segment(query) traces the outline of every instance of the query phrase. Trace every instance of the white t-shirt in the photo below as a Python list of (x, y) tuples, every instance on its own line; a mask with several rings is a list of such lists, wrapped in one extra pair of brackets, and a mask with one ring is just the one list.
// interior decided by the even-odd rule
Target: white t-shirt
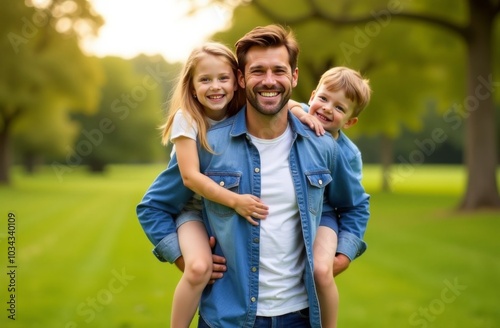
[(261, 139), (251, 136), (252, 141), (259, 151), (261, 163), (262, 189), (261, 198), (263, 203), (269, 206), (269, 214), (266, 219), (260, 221), (260, 244), (259, 293), (257, 315), (262, 316), (276, 316), (300, 310), (308, 307), (308, 299), (303, 279), (305, 264), (305, 253), (301, 225), (296, 196), (289, 165), (289, 155), (292, 143), (292, 132), (288, 126), (284, 134), (275, 139)]
[[(183, 113), (182, 109), (179, 109), (174, 116), (170, 137), (170, 141), (172, 142), (173, 146), (171, 154), (171, 158), (175, 153), (175, 139), (181, 136), (186, 137), (192, 139), (196, 141), (199, 131), (195, 121), (191, 117), (188, 113)], [(207, 119), (209, 126), (211, 126), (224, 120), (225, 118), (219, 121), (212, 120), (208, 116)]]

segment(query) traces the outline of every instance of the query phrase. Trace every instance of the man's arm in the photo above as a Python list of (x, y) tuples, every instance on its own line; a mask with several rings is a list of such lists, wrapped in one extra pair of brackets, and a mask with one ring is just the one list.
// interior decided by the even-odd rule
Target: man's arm
[[(184, 203), (191, 198), (193, 193), (187, 188), (183, 187), (181, 176), (174, 158), (169, 164), (168, 168), (159, 175), (151, 185), (136, 209), (139, 221), (148, 238), (155, 245), (153, 252), (160, 261), (174, 263), (182, 272), (184, 269), (184, 262), (179, 246), (174, 218), (180, 213)], [(214, 254), (213, 257), (213, 269), (210, 284), (216, 280), (222, 278), (223, 274), (226, 270), (225, 262), (225, 258)], [(215, 248), (215, 238), (210, 236), (210, 246)]]
[(181, 254), (177, 236), (176, 227), (174, 217), (178, 215), (186, 203), (194, 193), (183, 185), (181, 176), (174, 156), (165, 170), (158, 175), (145, 194), (143, 198), (136, 208), (137, 215), (140, 223), (149, 240), (155, 245), (153, 252), (160, 261), (173, 263)]
[(335, 209), (338, 215), (339, 225), (339, 229), (337, 253), (345, 256), (351, 261), (362, 254), (366, 249), (366, 244), (363, 240), (364, 235), (369, 217), (369, 196), (365, 191), (363, 187), (336, 143), (335, 142), (333, 157), (333, 161), (331, 169), (333, 181), (327, 187), (325, 195), (327, 202), (330, 208), (326, 207), (324, 210)]

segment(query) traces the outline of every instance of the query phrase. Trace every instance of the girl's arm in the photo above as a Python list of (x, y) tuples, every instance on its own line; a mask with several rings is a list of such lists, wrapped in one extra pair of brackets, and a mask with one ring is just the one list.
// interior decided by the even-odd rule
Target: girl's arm
[(215, 182), (200, 172), (196, 141), (186, 137), (180, 136), (175, 139), (176, 154), (180, 172), (185, 186), (206, 199), (213, 201), (232, 208), (253, 225), (259, 224), (252, 218), (259, 219), (264, 219), (268, 214), (268, 206), (262, 203), (259, 198), (253, 195), (247, 194), (242, 195), (226, 189), (220, 186)]

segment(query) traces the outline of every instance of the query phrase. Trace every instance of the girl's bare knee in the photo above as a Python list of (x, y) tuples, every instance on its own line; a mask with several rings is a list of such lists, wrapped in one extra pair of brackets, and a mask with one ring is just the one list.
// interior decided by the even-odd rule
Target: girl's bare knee
[(209, 281), (212, 271), (212, 262), (198, 259), (192, 263), (187, 263), (186, 265), (184, 275), (185, 273), (186, 277), (190, 284), (195, 285), (201, 284), (205, 284)]

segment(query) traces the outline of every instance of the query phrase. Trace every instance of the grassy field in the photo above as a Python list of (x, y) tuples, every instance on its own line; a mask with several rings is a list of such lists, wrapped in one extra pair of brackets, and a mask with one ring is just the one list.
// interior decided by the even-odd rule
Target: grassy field
[[(144, 166), (113, 166), (104, 176), (94, 176), (79, 170), (57, 176), (50, 166), (33, 176), (26, 176), (18, 170), (14, 171), (12, 187), (0, 187), (0, 205), (2, 220), (0, 226), (0, 254), (2, 270), (0, 281), (1, 327), (50, 327), (71, 328), (80, 327), (153, 328), (168, 327), (171, 297), (180, 275), (171, 265), (158, 262), (151, 253), (152, 247), (138, 224), (134, 209), (149, 184), (162, 169), (161, 165)], [(371, 207), (372, 215), (366, 237), (369, 247), (367, 253), (353, 263), (348, 271), (337, 278), (341, 299), (339, 327), (433, 327), (500, 328), (500, 297), (498, 293), (500, 272), (500, 213), (459, 214), (452, 210), (459, 201), (464, 182), (464, 171), (459, 167), (439, 167), (395, 168), (392, 193), (380, 193), (380, 172), (377, 166), (366, 166), (364, 184), (372, 196)], [(16, 250), (14, 268), (8, 268), (9, 212), (15, 215)], [(9, 319), (9, 288), (15, 287), (15, 320)]]

